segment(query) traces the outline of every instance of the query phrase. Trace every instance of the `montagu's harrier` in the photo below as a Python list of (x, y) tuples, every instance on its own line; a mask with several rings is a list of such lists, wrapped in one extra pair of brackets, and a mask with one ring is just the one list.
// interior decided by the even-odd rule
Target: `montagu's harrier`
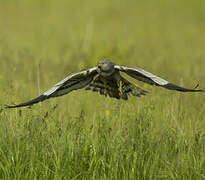
[(133, 78), (151, 85), (161, 86), (162, 87), (171, 90), (175, 90), (183, 92), (205, 92), (205, 90), (197, 89), (189, 89), (178, 86), (171, 83), (151, 73), (139, 68), (130, 66), (123, 66), (117, 65), (107, 59), (103, 59), (98, 62), (97, 66), (91, 68), (86, 70), (71, 74), (61, 81), (38, 97), (27, 102), (23, 103), (17, 105), (7, 106), (7, 108), (14, 108), (33, 105), (34, 104), (45, 100), (54, 97), (63, 96), (61, 95), (68, 94), (74, 90), (83, 89), (90, 90), (98, 92), (102, 95), (108, 96), (113, 98), (127, 100), (129, 95), (138, 96), (138, 97), (146, 95), (147, 91), (143, 90), (131, 83), (120, 75), (120, 71), (121, 72), (125, 73)]

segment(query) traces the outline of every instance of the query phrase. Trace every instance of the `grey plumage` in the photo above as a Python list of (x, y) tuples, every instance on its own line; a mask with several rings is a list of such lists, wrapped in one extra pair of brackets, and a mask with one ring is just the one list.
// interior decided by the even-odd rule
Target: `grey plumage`
[(71, 74), (38, 97), (27, 102), (12, 106), (7, 106), (7, 108), (13, 108), (33, 105), (34, 104), (45, 100), (54, 97), (62, 96), (71, 92), (74, 90), (83, 89), (98, 92), (102, 95), (108, 96), (112, 98), (127, 100), (129, 95), (132, 95), (138, 97), (146, 95), (148, 92), (136, 86), (121, 76), (121, 72), (125, 73), (133, 78), (151, 85), (160, 86), (167, 89), (179, 91), (184, 92), (205, 92), (205, 90), (201, 89), (189, 89), (178, 86), (171, 83), (157, 76), (142, 69), (135, 67), (123, 66), (117, 65), (107, 59), (103, 59), (98, 62), (98, 65), (92, 68), (75, 73)]

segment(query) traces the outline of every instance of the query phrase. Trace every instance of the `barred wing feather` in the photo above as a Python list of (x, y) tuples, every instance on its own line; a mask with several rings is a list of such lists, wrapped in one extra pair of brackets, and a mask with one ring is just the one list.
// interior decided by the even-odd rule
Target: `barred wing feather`
[(155, 75), (140, 68), (129, 66), (123, 66), (115, 65), (115, 69), (116, 69), (127, 74), (132, 77), (138, 80), (146, 83), (152, 85), (160, 86), (167, 89), (172, 90), (174, 90), (184, 92), (205, 92), (205, 90), (203, 89), (189, 89), (182, 87), (176, 85), (171, 83), (166, 80), (159, 77)]
[(94, 77), (97, 73), (97, 67), (94, 67), (87, 70), (85, 70), (75, 73), (73, 73), (68, 76), (64, 79), (59, 82), (50, 89), (48, 90), (38, 97), (27, 102), (16, 105), (10, 106), (5, 106), (8, 108), (14, 108), (18, 107), (29, 106), (45, 100), (50, 98), (55, 97), (61, 96), (69, 93), (74, 90), (81, 89), (85, 87), (92, 81)]

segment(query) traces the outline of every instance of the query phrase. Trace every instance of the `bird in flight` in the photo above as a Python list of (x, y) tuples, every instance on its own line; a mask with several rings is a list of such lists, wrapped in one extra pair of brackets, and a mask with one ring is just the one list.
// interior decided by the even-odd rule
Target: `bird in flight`
[(28, 106), (41, 102), (50, 98), (61, 96), (69, 93), (75, 90), (81, 89), (90, 90), (98, 92), (102, 95), (108, 96), (112, 98), (128, 100), (128, 95), (132, 95), (138, 97), (146, 95), (148, 92), (133, 84), (123, 77), (120, 73), (124, 73), (128, 75), (137, 80), (141, 81), (150, 85), (160, 86), (167, 89), (179, 91), (184, 92), (205, 92), (205, 89), (189, 89), (175, 85), (151, 73), (139, 68), (132, 66), (121, 66), (114, 63), (107, 59), (103, 59), (98, 62), (97, 66), (71, 74), (38, 97), (27, 102), (16, 105), (7, 106), (7, 108), (15, 108), (19, 107)]

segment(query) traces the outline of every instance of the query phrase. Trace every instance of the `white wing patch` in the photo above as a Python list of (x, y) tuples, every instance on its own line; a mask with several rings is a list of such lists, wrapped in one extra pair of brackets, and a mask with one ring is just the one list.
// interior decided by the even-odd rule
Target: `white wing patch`
[(54, 92), (59, 88), (55, 86), (50, 89), (43, 93), (43, 95), (48, 96)]
[[(43, 95), (49, 96), (49, 95), (53, 93), (67, 81), (72, 78), (72, 77), (83, 73), (81, 72), (77, 72), (79, 73), (73, 73), (68, 76), (56, 84), (50, 89), (43, 93)], [(84, 71), (83, 72), (84, 74)]]
[[(146, 78), (150, 79), (152, 81), (158, 85), (163, 86), (168, 84), (169, 82), (155, 75), (140, 68), (134, 67), (130, 67), (115, 65), (115, 68), (126, 73), (129, 73), (126, 71), (130, 71), (129, 70), (133, 72), (133, 73), (136, 72), (136, 75), (135, 75), (137, 78), (137, 73), (140, 74)], [(141, 79), (141, 77), (138, 78)]]
[[(97, 69), (97, 67), (94, 67), (87, 70), (85, 70), (75, 73), (73, 73), (68, 76), (56, 84), (50, 89), (43, 93), (43, 95), (48, 96), (55, 92), (57, 90), (66, 82), (70, 79), (72, 79), (72, 78), (82, 74), (85, 76), (87, 76), (85, 75), (91, 73)], [(75, 89), (77, 89), (77, 88), (75, 85), (72, 89), (72, 90), (62, 90), (62, 92), (59, 92), (59, 96), (61, 93), (62, 95), (65, 94)], [(82, 85), (87, 83), (87, 81), (84, 82), (86, 83), (82, 83)], [(79, 87), (81, 87), (80, 84)]]
[(48, 96), (55, 92), (58, 88), (62, 86), (63, 84), (74, 76), (81, 74), (83, 72), (79, 72), (77, 73), (73, 73), (68, 76), (56, 84), (50, 89), (43, 93), (43, 95)]
[(140, 68), (136, 68), (133, 70), (136, 70), (146, 76), (150, 78), (155, 82), (160, 85), (165, 85), (169, 83), (169, 82), (155, 75)]

